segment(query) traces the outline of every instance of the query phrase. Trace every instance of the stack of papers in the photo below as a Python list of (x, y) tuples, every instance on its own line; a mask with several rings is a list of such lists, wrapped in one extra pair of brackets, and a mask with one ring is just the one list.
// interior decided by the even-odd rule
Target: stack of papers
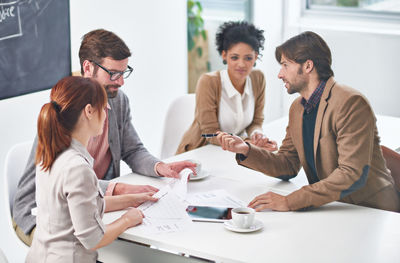
[(153, 196), (159, 199), (157, 202), (146, 202), (138, 207), (143, 213), (145, 217), (141, 226), (137, 226), (147, 228), (147, 231), (154, 233), (163, 233), (181, 231), (186, 229), (193, 224), (190, 218), (186, 212), (187, 205), (185, 203), (187, 188), (187, 182), (189, 175), (192, 171), (189, 169), (183, 169), (180, 174), (180, 179), (173, 179), (169, 184), (162, 188)]
[(146, 202), (138, 207), (143, 213), (145, 217), (142, 224), (138, 228), (146, 228), (146, 231), (153, 233), (166, 233), (186, 230), (194, 224), (185, 209), (190, 205), (204, 206), (227, 207), (235, 208), (236, 207), (247, 206), (244, 202), (230, 195), (226, 190), (222, 189), (199, 193), (187, 194), (187, 184), (189, 176), (192, 172), (190, 169), (183, 169), (180, 174), (180, 179), (172, 179), (166, 186), (162, 188), (153, 196), (159, 199), (157, 202)]

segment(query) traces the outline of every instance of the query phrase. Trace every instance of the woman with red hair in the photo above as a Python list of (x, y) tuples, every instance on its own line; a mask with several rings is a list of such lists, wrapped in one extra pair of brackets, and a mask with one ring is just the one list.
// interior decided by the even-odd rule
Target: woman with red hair
[(106, 114), (105, 109), (107, 105), (107, 94), (100, 84), (90, 78), (74, 77), (66, 77), (58, 82), (51, 90), (50, 101), (43, 106), (38, 117), (38, 145), (36, 153), (36, 183), (37, 225), (32, 245), (26, 259), (27, 262), (96, 262), (98, 253), (94, 250), (110, 243), (128, 228), (140, 224), (143, 217), (142, 212), (136, 208), (131, 208), (117, 220), (105, 226), (101, 219), (104, 212), (118, 210), (130, 207), (136, 207), (146, 201), (157, 201), (150, 193), (125, 195), (104, 197), (93, 168), (93, 160), (86, 148), (91, 137), (96, 136), (102, 133)]

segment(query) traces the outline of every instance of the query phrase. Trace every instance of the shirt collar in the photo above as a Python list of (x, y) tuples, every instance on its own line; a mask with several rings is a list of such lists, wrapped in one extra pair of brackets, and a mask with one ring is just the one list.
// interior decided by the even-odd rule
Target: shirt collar
[(310, 97), (309, 100), (307, 100), (303, 97), (301, 101), (301, 103), (303, 106), (306, 112), (306, 113), (310, 113), (318, 104), (319, 103), (323, 92), (326, 85), (326, 81), (321, 81), (318, 86), (314, 91)]
[(93, 166), (94, 160), (92, 156), (89, 153), (85, 147), (77, 140), (73, 138), (72, 138), (70, 147), (75, 150), (82, 154), (82, 155), (87, 161), (90, 165), (92, 168)]
[[(229, 98), (231, 98), (235, 96), (236, 95), (242, 96), (235, 88), (232, 83), (229, 77), (228, 71), (226, 69), (220, 71), (221, 81), (223, 89), (225, 89), (226, 92)], [(250, 95), (249, 80), (249, 75), (246, 79), (243, 96), (244, 95)]]

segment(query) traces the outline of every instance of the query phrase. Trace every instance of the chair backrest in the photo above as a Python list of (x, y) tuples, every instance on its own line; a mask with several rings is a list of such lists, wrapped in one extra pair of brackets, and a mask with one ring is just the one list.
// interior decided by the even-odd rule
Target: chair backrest
[(0, 263), (8, 263), (7, 259), (2, 250), (1, 249), (0, 247)]
[(163, 159), (175, 155), (176, 151), (181, 140), (185, 132), (190, 126), (194, 119), (195, 107), (195, 94), (186, 94), (180, 97), (179, 97), (172, 102), (166, 114), (162, 144), (160, 157)]
[(5, 179), (4, 183), (6, 196), (5, 197), (8, 202), (9, 203), (5, 203), (11, 212), (15, 194), (19, 180), (23, 174), (32, 146), (32, 141), (28, 141), (14, 145), (8, 152), (6, 156), (5, 165)]
[(381, 147), (384, 159), (386, 160), (386, 164), (387, 168), (391, 171), (391, 174), (394, 180), (397, 190), (400, 191), (400, 154), (394, 151), (387, 147), (382, 145)]
[(13, 248), (14, 253), (18, 253), (18, 255), (23, 256), (28, 252), (29, 247), (24, 244), (19, 238), (16, 234), (13, 228), (12, 219), (12, 208), (15, 194), (19, 180), (23, 173), (26, 166), (29, 155), (31, 151), (33, 141), (28, 141), (30, 142), (25, 142), (14, 145), (8, 152), (6, 156), (5, 164), (4, 181), (4, 201), (5, 199), (4, 208), (5, 210), (3, 214), (6, 218), (7, 225), (5, 227), (6, 232), (1, 234), (9, 237), (8, 242), (12, 242), (14, 250)]

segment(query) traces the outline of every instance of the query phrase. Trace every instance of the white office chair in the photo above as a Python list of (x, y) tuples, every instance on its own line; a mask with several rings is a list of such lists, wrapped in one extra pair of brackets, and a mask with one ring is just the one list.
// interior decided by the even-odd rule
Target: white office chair
[(19, 180), (23, 173), (31, 150), (32, 145), (32, 141), (28, 141), (30, 142), (25, 142), (14, 145), (7, 153), (5, 163), (4, 184), (5, 190), (4, 188), (5, 197), (4, 195), (5, 205), (4, 203), (5, 212), (3, 213), (6, 218), (7, 223), (5, 227), (7, 233), (3, 233), (12, 238), (12, 239), (7, 242), (12, 242), (14, 250), (13, 249), (14, 254), (18, 250), (17, 254), (26, 255), (28, 251), (29, 247), (24, 244), (19, 238), (16, 234), (13, 228), (12, 221), (12, 208), (15, 194)]
[(8, 263), (7, 259), (4, 254), (2, 250), (1, 249), (0, 247), (0, 263)]
[(185, 132), (190, 126), (194, 119), (195, 107), (195, 94), (186, 94), (180, 97), (179, 97), (172, 102), (167, 112), (164, 125), (164, 130), (161, 151), (160, 157), (163, 159), (173, 156), (175, 154), (179, 144)]

